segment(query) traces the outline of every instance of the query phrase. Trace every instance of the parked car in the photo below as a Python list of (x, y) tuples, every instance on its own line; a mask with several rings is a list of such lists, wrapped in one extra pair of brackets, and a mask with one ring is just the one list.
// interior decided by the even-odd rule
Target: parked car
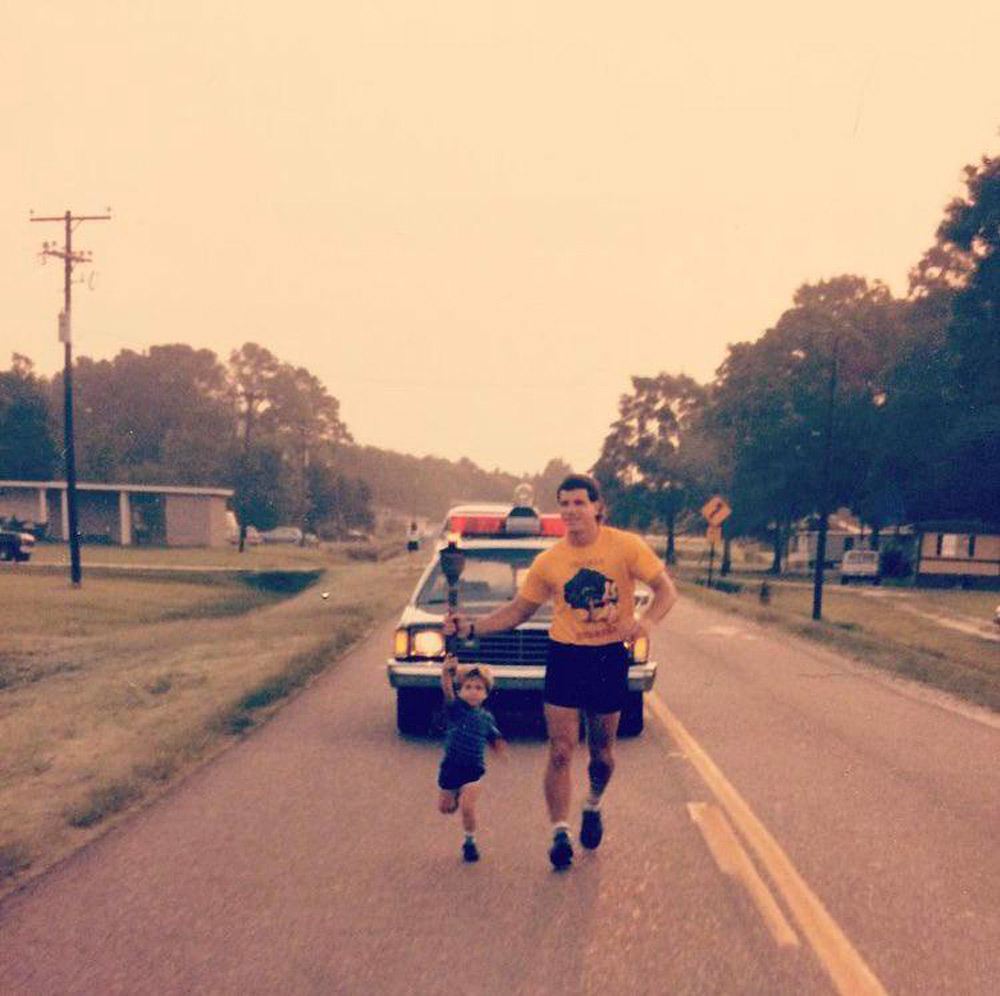
[[(552, 546), (565, 531), (558, 515), (540, 515), (531, 508), (507, 505), (500, 511), (487, 511), (481, 506), (457, 511), (445, 521), (445, 533), (460, 537), (457, 542), (464, 557), (464, 567), (458, 585), (459, 605), (474, 615), (485, 614), (513, 598), (527, 569), (539, 553)], [(403, 734), (426, 735), (441, 704), (440, 671), (446, 648), (442, 627), (449, 592), (438, 557), (434, 557), (423, 573), (396, 627), (392, 657), (387, 662), (388, 681), (396, 693), (396, 724)], [(458, 641), (457, 656), (460, 663), (485, 663), (491, 668), (495, 681), (493, 694), (499, 700), (518, 698), (541, 710), (549, 627), (552, 621), (551, 605), (544, 605), (526, 622), (511, 631), (486, 635), (471, 641)], [(653, 687), (658, 665), (649, 659), (649, 642), (644, 636), (630, 646), (629, 701), (620, 718), (619, 735), (636, 736), (643, 730), (643, 693)], [(637, 590), (637, 604), (642, 605), (651, 595)], [(439, 550), (449, 542), (442, 540)]]
[(300, 528), (293, 526), (280, 526), (273, 529), (261, 532), (261, 538), (265, 544), (279, 543), (290, 544), (300, 544), (303, 538), (303, 534)]
[(6, 561), (23, 562), (29, 560), (36, 538), (30, 533), (12, 530), (0, 530), (0, 560)]
[(852, 581), (869, 581), (877, 585), (881, 583), (880, 556), (878, 551), (852, 550), (845, 551), (841, 564), (840, 575), (841, 584), (845, 585)]

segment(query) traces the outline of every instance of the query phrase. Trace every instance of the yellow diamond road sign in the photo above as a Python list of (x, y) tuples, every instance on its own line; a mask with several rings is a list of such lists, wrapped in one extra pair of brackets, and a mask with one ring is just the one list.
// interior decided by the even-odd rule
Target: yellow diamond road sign
[(731, 514), (731, 508), (721, 496), (717, 495), (707, 501), (701, 510), (702, 515), (711, 526), (720, 526)]

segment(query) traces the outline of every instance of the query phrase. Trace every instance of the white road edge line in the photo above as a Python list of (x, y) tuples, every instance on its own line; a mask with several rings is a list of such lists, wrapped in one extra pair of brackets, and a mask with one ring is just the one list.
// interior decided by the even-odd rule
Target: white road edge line
[(796, 869), (781, 847), (706, 753), (654, 691), (646, 697), (651, 709), (701, 776), (764, 867), (811, 947), (841, 996), (888, 996), (885, 989)]
[(721, 872), (743, 884), (777, 945), (781, 947), (798, 947), (800, 943), (797, 935), (791, 927), (764, 881), (755, 868), (722, 810), (716, 804), (701, 802), (688, 802), (687, 807), (691, 818), (700, 830), (708, 848)]

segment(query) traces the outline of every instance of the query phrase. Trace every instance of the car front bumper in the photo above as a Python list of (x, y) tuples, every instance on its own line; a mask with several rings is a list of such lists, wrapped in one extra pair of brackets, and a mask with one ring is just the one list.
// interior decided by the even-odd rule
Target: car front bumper
[[(390, 685), (395, 688), (440, 688), (441, 676), (441, 663), (437, 661), (400, 661), (390, 658), (387, 663), (387, 674)], [(499, 691), (542, 692), (544, 688), (545, 668), (540, 665), (511, 665), (489, 664), (494, 680), (494, 688)], [(634, 664), (629, 668), (628, 677), (629, 692), (649, 691), (654, 686), (657, 670), (657, 662), (649, 662), (642, 664)]]

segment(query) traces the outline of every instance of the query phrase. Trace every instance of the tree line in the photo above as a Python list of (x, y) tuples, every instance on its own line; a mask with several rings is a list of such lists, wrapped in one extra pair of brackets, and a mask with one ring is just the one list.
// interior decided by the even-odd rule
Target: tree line
[(965, 194), (948, 204), (934, 243), (911, 270), (907, 295), (897, 299), (883, 282), (849, 274), (801, 286), (778, 321), (754, 340), (731, 344), (712, 382), (702, 385), (683, 375), (635, 376), (605, 439), (594, 472), (608, 493), (617, 522), (645, 527), (658, 522), (667, 531), (670, 557), (677, 526), (715, 492), (725, 495), (734, 509), (725, 535), (767, 538), (773, 543), (777, 571), (791, 524), (844, 505), (877, 535), (891, 525), (956, 518), (996, 524), (1000, 508), (1000, 159), (986, 157), (965, 169)]
[[(290, 522), (330, 538), (372, 529), (377, 508), (394, 509), (399, 517), (442, 518), (449, 505), (462, 500), (509, 500), (521, 478), (499, 470), (485, 471), (467, 458), (456, 462), (437, 457), (418, 457), (356, 444), (341, 416), (339, 403), (310, 371), (284, 363), (261, 345), (247, 342), (223, 363), (212, 351), (179, 344), (153, 346), (146, 352), (122, 351), (110, 361), (78, 357), (73, 372), (77, 474), (82, 481), (234, 487), (234, 508), (241, 524), (264, 529)], [(40, 377), (27, 357), (15, 353), (9, 370), (0, 371), (0, 479), (45, 480), (62, 477), (63, 376)], [(553, 508), (555, 487), (570, 467), (553, 459), (542, 473), (529, 477), (542, 504)]]
[[(281, 522), (301, 524), (304, 530), (339, 534), (351, 528), (369, 529), (373, 518), (371, 490), (364, 481), (333, 466), (332, 452), (352, 439), (339, 414), (339, 403), (309, 371), (279, 361), (268, 349), (248, 342), (222, 363), (212, 351), (179, 344), (156, 346), (143, 353), (123, 349), (114, 359), (97, 361), (82, 355), (75, 361), (73, 375), (77, 472), (82, 481), (234, 487), (235, 509), (241, 525), (269, 529)], [(62, 476), (63, 374), (47, 379), (36, 374), (29, 359), (15, 353), (10, 369), (0, 373), (0, 479), (44, 480)]]

